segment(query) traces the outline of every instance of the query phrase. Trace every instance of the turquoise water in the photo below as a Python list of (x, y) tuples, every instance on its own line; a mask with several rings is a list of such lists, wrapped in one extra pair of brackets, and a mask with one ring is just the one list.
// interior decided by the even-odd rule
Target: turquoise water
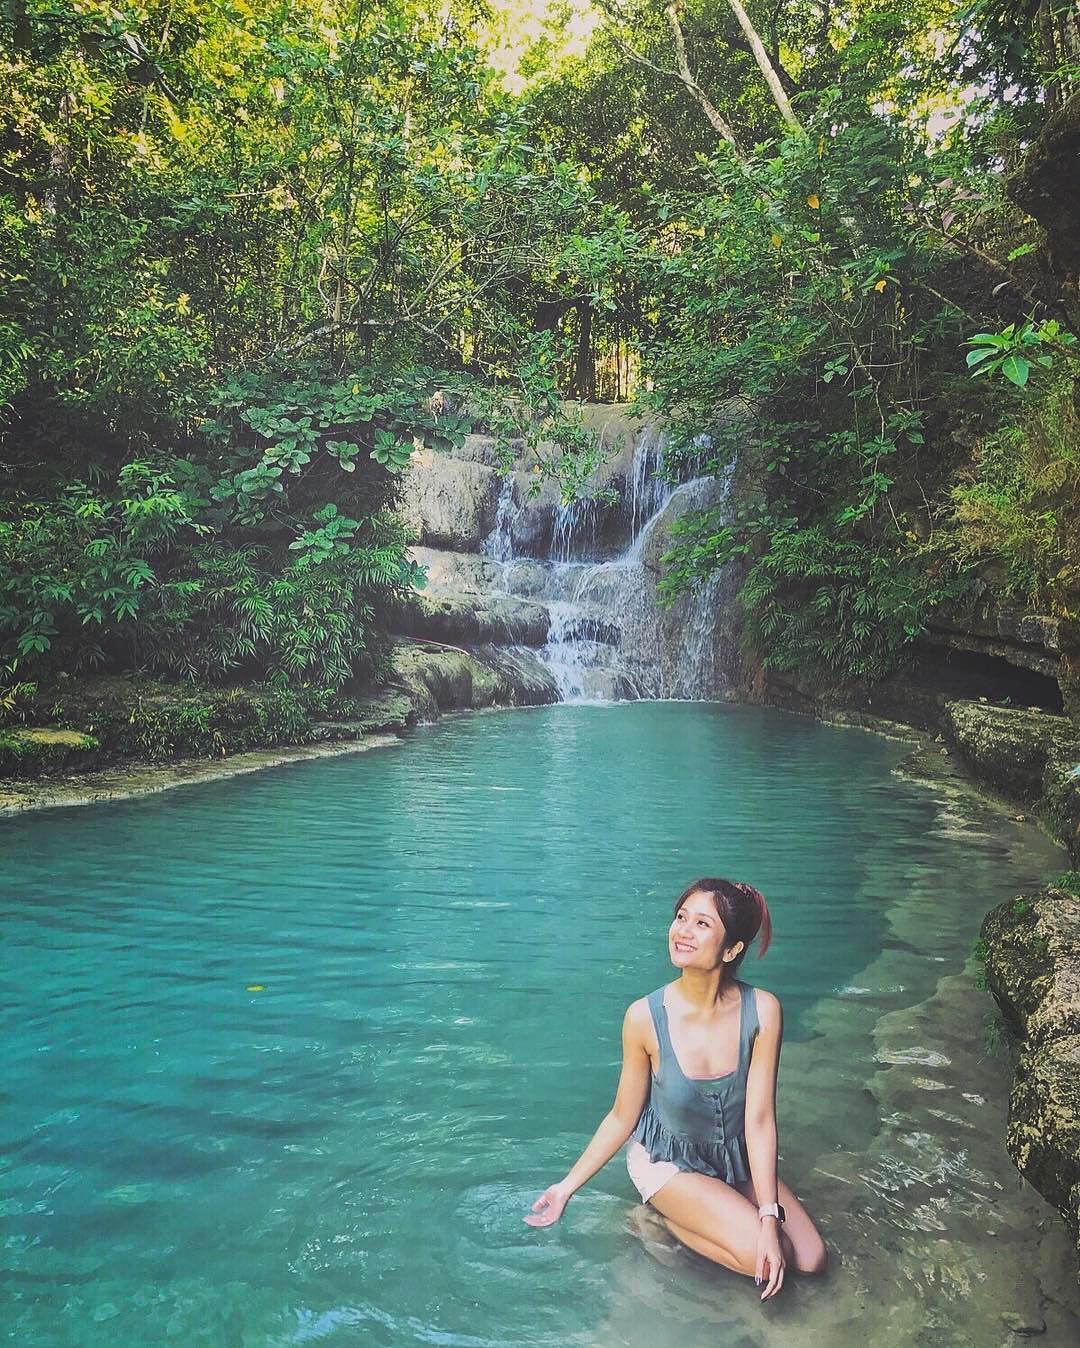
[[(637, 1294), (662, 1307), (671, 1273), (625, 1225), (635, 1197), (619, 1157), (575, 1198), (558, 1227), (539, 1233), (520, 1221), (537, 1191), (566, 1172), (610, 1103), (618, 1072), (620, 1018), (626, 1003), (670, 978), (664, 938), (674, 895), (702, 872), (749, 879), (770, 897), (777, 935), (767, 960), (745, 962), (742, 976), (780, 994), (788, 1024), (780, 1103), (793, 1164), (808, 1178), (815, 1155), (870, 1146), (879, 1126), (863, 1080), (874, 1072), (871, 1027), (883, 1013), (930, 997), (941, 975), (960, 971), (984, 909), (1047, 872), (1048, 845), (987, 830), (941, 827), (941, 801), (889, 773), (904, 747), (779, 713), (723, 706), (637, 705), (549, 708), (445, 720), (400, 748), (304, 764), (137, 801), (7, 820), (0, 828), (5, 1068), (0, 1106), (0, 1328), (11, 1343), (92, 1347), (109, 1343), (209, 1345), (523, 1345), (751, 1343), (710, 1323), (709, 1295), (747, 1300), (744, 1282), (685, 1261), (693, 1301), (638, 1341), (619, 1319)], [(831, 1059), (815, 1086), (837, 1096), (803, 1125), (799, 1062)], [(896, 907), (932, 887), (939, 897), (910, 932), (897, 931)], [(820, 1028), (821, 1009), (849, 997), (845, 1043)], [(818, 1177), (806, 1200), (829, 1213), (830, 1183)]]

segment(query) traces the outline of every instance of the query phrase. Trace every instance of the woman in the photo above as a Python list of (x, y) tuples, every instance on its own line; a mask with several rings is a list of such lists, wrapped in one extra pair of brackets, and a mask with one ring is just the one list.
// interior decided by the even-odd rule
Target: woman
[(764, 897), (752, 886), (708, 877), (692, 884), (679, 898), (668, 934), (669, 955), (681, 977), (628, 1007), (623, 1024), (623, 1065), (614, 1105), (569, 1173), (541, 1195), (524, 1221), (536, 1227), (557, 1222), (569, 1200), (631, 1137), (626, 1166), (644, 1202), (652, 1205), (678, 1240), (712, 1261), (765, 1283), (762, 1301), (780, 1291), (787, 1267), (806, 1273), (823, 1273), (827, 1258), (824, 1242), (799, 1200), (777, 1174), (775, 1094), (783, 1015), (776, 996), (738, 981), (735, 976), (750, 943), (759, 936), (759, 957), (770, 944), (771, 922)]

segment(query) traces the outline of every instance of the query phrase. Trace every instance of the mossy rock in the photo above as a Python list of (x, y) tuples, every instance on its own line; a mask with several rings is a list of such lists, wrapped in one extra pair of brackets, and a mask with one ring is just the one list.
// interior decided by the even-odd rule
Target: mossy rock
[(511, 596), (464, 594), (423, 594), (411, 595), (409, 602), (399, 606), (393, 616), (393, 625), (401, 634), (442, 642), (473, 644), (484, 643), (512, 645), (542, 646), (547, 639), (550, 623), (547, 611), (541, 604)]
[(1010, 1023), (1035, 1046), (1063, 1037), (1080, 1034), (1080, 899), (1062, 890), (1052, 888), (1032, 896), (1019, 896), (1001, 903), (987, 914), (981, 928), (987, 983)]
[(981, 927), (987, 982), (1005, 1015), (1025, 1040), (1020, 1051), (1010, 1103), (1007, 1148), (1021, 1173), (1064, 1214), (1074, 1233), (1080, 1236), (1080, 899), (1063, 889), (1051, 888), (1038, 894), (1010, 899), (988, 913)]
[(1042, 796), (1047, 765), (1053, 761), (1075, 760), (1080, 754), (1080, 732), (1069, 718), (1027, 708), (1002, 707), (976, 701), (965, 700), (946, 703), (945, 710), (945, 735), (976, 776), (1015, 800), (1030, 803)]
[(485, 648), (475, 654), (428, 643), (417, 643), (398, 647), (392, 661), (394, 676), (413, 696), (420, 716), (429, 719), (445, 711), (516, 705), (535, 705), (556, 700), (557, 694), (552, 678), (535, 659), (520, 652), (513, 654)]
[(1071, 1035), (1022, 1053), (1010, 1101), (1007, 1149), (1021, 1173), (1062, 1213), (1074, 1235), (1080, 1237), (1080, 1035)]
[(466, 652), (418, 645), (398, 649), (393, 659), (394, 673), (414, 694), (421, 715), (430, 718), (443, 711), (494, 706), (499, 699), (500, 681), (497, 675)]
[(0, 732), (0, 774), (21, 777), (35, 777), (58, 772), (77, 766), (82, 769), (92, 766), (100, 746), (96, 737), (78, 730), (59, 727), (16, 727)]

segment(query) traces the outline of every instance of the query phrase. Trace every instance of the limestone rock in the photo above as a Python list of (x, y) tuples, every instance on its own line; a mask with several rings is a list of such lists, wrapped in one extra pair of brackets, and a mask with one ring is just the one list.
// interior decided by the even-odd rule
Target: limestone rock
[(990, 987), (1002, 1010), (1034, 1047), (1065, 1036), (1080, 1035), (1080, 899), (1051, 888), (1033, 897), (1021, 896), (998, 905), (988, 913), (982, 924), (982, 937), (986, 946), (986, 976)]
[(486, 557), (475, 553), (415, 546), (409, 550), (412, 559), (427, 571), (427, 594), (459, 593), (484, 594), (497, 584), (502, 566)]
[(1059, 619), (1048, 615), (1039, 615), (1012, 608), (989, 605), (978, 611), (967, 613), (963, 617), (938, 614), (932, 618), (923, 637), (925, 643), (972, 652), (1003, 660), (1017, 667), (1031, 670), (1057, 680), (1060, 671), (1061, 625)]
[(1008, 795), (1025, 802), (1032, 802), (1042, 794), (1044, 774), (1050, 761), (1061, 759), (1080, 760), (1080, 733), (1069, 718), (1026, 708), (1009, 708), (976, 701), (954, 701), (945, 705), (945, 733), (948, 740), (978, 776)]
[(419, 643), (398, 647), (392, 659), (394, 678), (413, 695), (421, 717), (432, 718), (444, 711), (487, 708), (499, 705), (535, 705), (556, 700), (556, 688), (550, 676), (534, 659), (530, 664), (525, 653), (485, 650), (476, 654)]
[(1080, 1035), (1069, 1035), (1021, 1053), (1010, 1101), (1007, 1148), (1019, 1170), (1049, 1201), (1059, 1208), (1075, 1236), (1080, 1234)]
[(672, 526), (686, 515), (695, 511), (705, 510), (720, 503), (724, 499), (725, 487), (720, 479), (707, 478), (684, 484), (677, 489), (662, 511), (652, 523), (642, 541), (642, 559), (645, 567), (659, 575), (663, 570), (661, 556), (673, 546)]
[(1007, 1148), (1021, 1173), (1062, 1212), (1076, 1236), (1080, 1237), (1080, 899), (1059, 890), (1050, 889), (1031, 897), (1022, 896), (999, 905), (986, 916), (982, 925), (988, 984), (1006, 1016), (1025, 1037), (1019, 1056), (1010, 1101)]
[(546, 640), (550, 624), (547, 611), (537, 603), (507, 595), (487, 594), (420, 593), (394, 615), (393, 628), (404, 634), (460, 644), (495, 644), (539, 646)]
[(494, 469), (500, 466), (500, 456), (497, 440), (491, 436), (479, 434), (472, 434), (464, 437), (463, 441), (452, 453), (452, 457), (459, 460), (480, 464)]
[(400, 513), (408, 525), (416, 531), (425, 543), (457, 549), (477, 549), (494, 525), (500, 480), (495, 470), (485, 464), (465, 461), (424, 449), (415, 455), (404, 480)]

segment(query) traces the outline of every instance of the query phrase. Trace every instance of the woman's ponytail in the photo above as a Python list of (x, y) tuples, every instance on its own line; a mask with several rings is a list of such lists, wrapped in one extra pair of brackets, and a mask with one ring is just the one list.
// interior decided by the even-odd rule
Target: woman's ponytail
[(736, 882), (735, 887), (750, 898), (754, 904), (757, 915), (756, 934), (758, 941), (757, 954), (758, 958), (763, 957), (767, 950), (771, 941), (772, 929), (771, 916), (764, 895), (754, 887), (742, 882)]

